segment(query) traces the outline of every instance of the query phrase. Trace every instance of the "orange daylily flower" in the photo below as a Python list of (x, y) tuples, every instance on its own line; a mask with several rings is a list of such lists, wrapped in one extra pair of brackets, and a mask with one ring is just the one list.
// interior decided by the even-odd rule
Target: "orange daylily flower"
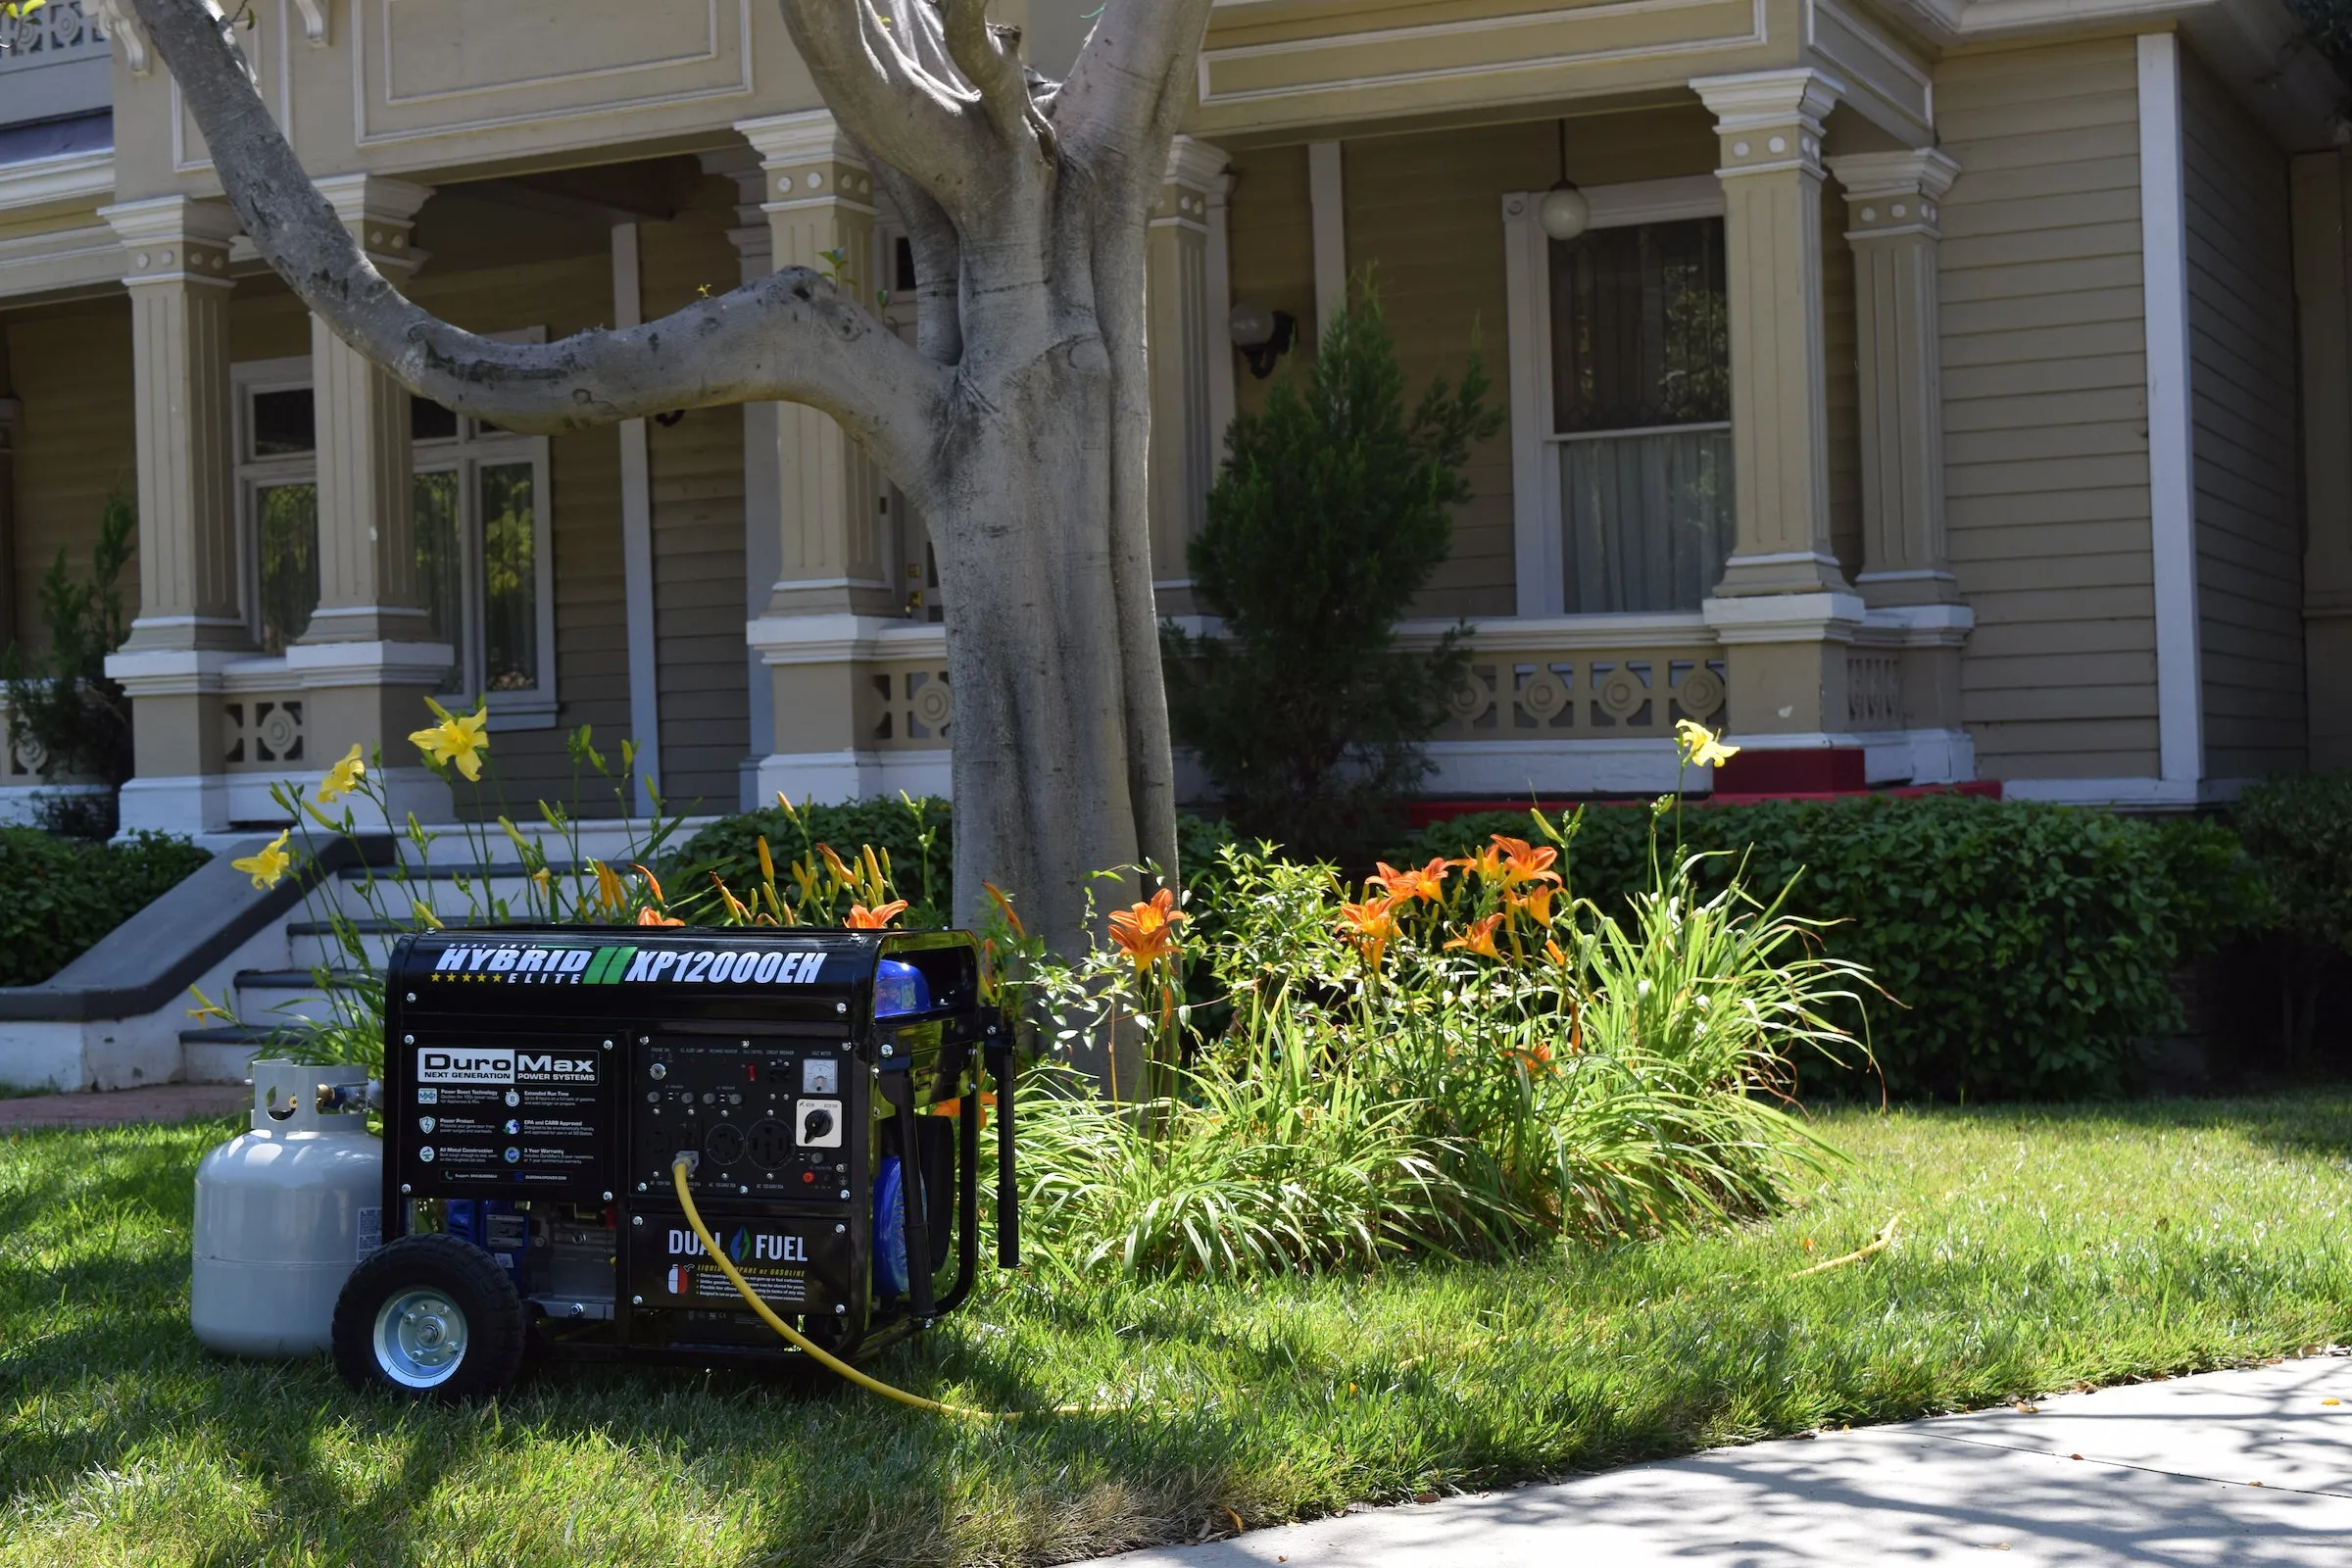
[(592, 860), (598, 886), (598, 902), (601, 907), (609, 911), (617, 911), (625, 902), (625, 892), (618, 876), (610, 866), (601, 861)]
[(1540, 1041), (1531, 1048), (1527, 1049), (1504, 1047), (1504, 1057), (1532, 1074), (1550, 1069), (1552, 1054), (1548, 1044)]
[(1443, 858), (1433, 858), (1425, 867), (1396, 869), (1384, 862), (1378, 862), (1378, 874), (1367, 879), (1367, 885), (1382, 887), (1393, 901), (1423, 900), (1437, 903), (1442, 897), (1442, 885), (1448, 872), (1448, 862)]
[(850, 929), (877, 930), (886, 928), (897, 916), (909, 906), (906, 900), (896, 900), (872, 908), (854, 903), (845, 924)]
[(1470, 925), (1464, 934), (1446, 943), (1446, 950), (1463, 949), (1486, 957), (1499, 959), (1501, 956), (1495, 944), (1495, 933), (1503, 917), (1499, 911), (1486, 916)]
[(1526, 912), (1539, 929), (1549, 926), (1552, 914), (1551, 906), (1558, 890), (1550, 884), (1539, 882), (1527, 894), (1506, 894), (1506, 900), (1512, 908)]
[(1494, 835), (1494, 848), (1499, 858), (1499, 878), (1506, 887), (1533, 882), (1559, 883), (1558, 873), (1550, 869), (1557, 858), (1557, 849), (1550, 847), (1534, 847), (1524, 840)]
[(668, 917), (656, 907), (648, 906), (638, 912), (635, 923), (640, 926), (662, 926), (669, 927), (682, 926), (686, 923), (680, 918)]
[(1025, 938), (1025, 927), (1012, 906), (1010, 897), (992, 883), (983, 882), (984, 889), (1016, 938)]
[(1175, 893), (1163, 887), (1149, 900), (1109, 914), (1110, 937), (1135, 965), (1139, 973), (1163, 956), (1172, 956), (1176, 950), (1176, 926), (1189, 918), (1184, 911), (1175, 907)]
[(1356, 947), (1371, 968), (1378, 968), (1388, 943), (1398, 934), (1394, 899), (1367, 899), (1359, 904), (1343, 903), (1340, 907), (1342, 934)]
[(655, 875), (640, 862), (631, 867), (646, 882), (652, 893), (655, 902), (665, 906), (666, 902), (665, 894)]
[(855, 884), (856, 877), (850, 868), (827, 844), (819, 843), (816, 847), (830, 876), (839, 885)]

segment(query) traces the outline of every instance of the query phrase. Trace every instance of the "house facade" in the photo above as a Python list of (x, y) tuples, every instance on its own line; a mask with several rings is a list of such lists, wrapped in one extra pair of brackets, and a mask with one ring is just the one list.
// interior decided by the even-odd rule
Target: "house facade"
[[(2020, 797), (2186, 808), (2272, 772), (2352, 762), (2352, 413), (2343, 82), (2298, 40), (2281, 0), (1220, 0), (1151, 229), (1153, 544), (1163, 613), (1197, 615), (1183, 565), (1228, 420), (1262, 398), (1269, 356), (1236, 349), (1287, 316), (1304, 357), (1354, 274), (1374, 270), (1410, 376), (1458, 375), (1476, 344), (1509, 407), (1408, 643), (1469, 618), (1477, 657), (1434, 752), (1438, 794), (1523, 797), (1656, 791), (1675, 782), (1674, 720), (1729, 730), (1759, 788), (1995, 780)], [(487, 698), (508, 789), (569, 797), (571, 729), (638, 738), (643, 771), (677, 808), (947, 789), (953, 723), (939, 583), (920, 517), (825, 416), (786, 405), (693, 411), (553, 439), (519, 436), (416, 401), (322, 329), (253, 253), (161, 62), (98, 0), (52, 0), (0, 56), (0, 635), (38, 643), (37, 582), (61, 545), (83, 557), (110, 490), (135, 491), (141, 523), (134, 633), (109, 667), (133, 695), (138, 758), (124, 823), (194, 832), (273, 820), (270, 781), (316, 775), (355, 741), (402, 758), (425, 697)], [(912, 280), (892, 214), (761, 0), (254, 0), (242, 38), (266, 101), (356, 237), (423, 305), (472, 330), (539, 339), (646, 319), (781, 266), (829, 267), (911, 333)], [(1078, 0), (1004, 0), (1034, 66), (1058, 74), (1090, 24)], [(395, 794), (428, 818), (466, 808), (421, 769), (393, 768)], [(1546, 195), (1576, 186), (1573, 238), (1546, 232)], [(0, 789), (32, 785), (39, 758), (0, 763)]]

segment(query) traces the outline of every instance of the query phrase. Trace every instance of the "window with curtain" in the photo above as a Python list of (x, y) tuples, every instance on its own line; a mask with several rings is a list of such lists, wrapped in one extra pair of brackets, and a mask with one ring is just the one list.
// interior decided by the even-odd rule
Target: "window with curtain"
[[(551, 638), (545, 440), (514, 435), (427, 402), (411, 400), (416, 589), (436, 641), (448, 642), (455, 654), (444, 696), (467, 704), (479, 693), (511, 715), (554, 710), (547, 644)], [(269, 374), (307, 372), (307, 359), (237, 368), (244, 387), (242, 462), (249, 614), (258, 643), (273, 655), (304, 635), (319, 597), (316, 413), (308, 384), (273, 384)]]
[(1553, 426), (1549, 437), (1559, 466), (1565, 608), (1570, 613), (1695, 611), (1720, 576), (1733, 537), (1731, 431), (1723, 220), (1718, 217), (1591, 229), (1572, 242), (1548, 242)]

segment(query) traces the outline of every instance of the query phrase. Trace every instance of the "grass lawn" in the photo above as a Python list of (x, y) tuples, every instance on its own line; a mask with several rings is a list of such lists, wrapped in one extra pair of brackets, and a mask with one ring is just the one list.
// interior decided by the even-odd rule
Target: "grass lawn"
[[(1004, 1280), (928, 1341), (885, 1357), (880, 1375), (926, 1394), (1001, 1405), (1135, 1396), (1136, 1412), (983, 1427), (936, 1419), (832, 1387), (815, 1396), (679, 1373), (552, 1372), (493, 1408), (414, 1411), (348, 1395), (324, 1364), (231, 1364), (200, 1353), (185, 1322), (192, 1166), (229, 1125), (17, 1133), (0, 1152), (0, 1563), (1024, 1563), (1066, 1559), (1120, 1546), (1329, 1512), (1354, 1500), (1485, 1486), (1832, 1424), (1896, 1419), (2057, 1388), (2221, 1367), (2352, 1337), (2352, 1097), (1830, 1116), (1825, 1128), (1855, 1162), (1778, 1222), (1713, 1238), (1501, 1266), (1396, 1269), (1369, 1281), (1057, 1290)], [(1858, 1247), (1899, 1212), (1899, 1241), (1875, 1258), (1804, 1280), (1790, 1271)]]

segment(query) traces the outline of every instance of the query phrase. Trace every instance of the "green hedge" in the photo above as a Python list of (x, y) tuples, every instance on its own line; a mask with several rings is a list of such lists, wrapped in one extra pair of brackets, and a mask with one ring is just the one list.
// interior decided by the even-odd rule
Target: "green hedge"
[[(2123, 817), (2104, 810), (1943, 795), (1686, 808), (1679, 820), (1685, 853), (1712, 852), (1701, 876), (1713, 888), (1743, 864), (1748, 887), (1762, 898), (1788, 887), (1790, 911), (1830, 923), (1823, 940), (1832, 954), (1867, 964), (1893, 1001), (1871, 997), (1866, 1028), (1887, 1094), (1906, 1099), (2051, 1098), (2112, 1093), (2128, 1086), (2133, 1043), (2179, 1026), (2180, 1006), (2171, 983), (2180, 964), (2260, 919), (2265, 902), (2233, 833), (2213, 821)], [(1567, 858), (1573, 892), (1610, 907), (1648, 884), (1653, 819), (1642, 806), (1587, 808)], [(1494, 833), (1535, 837), (1528, 813), (1484, 812), (1436, 824), (1396, 853), (1415, 860), (1461, 854)], [(1656, 819), (1658, 852), (1673, 854), (1677, 821), (1671, 811)], [(1868, 1076), (1832, 1087), (1877, 1096), (1879, 1079)]]
[(46, 981), (135, 912), (211, 859), (210, 853), (182, 839), (146, 832), (111, 845), (59, 837), (28, 827), (0, 827), (0, 985), (26, 985)]

